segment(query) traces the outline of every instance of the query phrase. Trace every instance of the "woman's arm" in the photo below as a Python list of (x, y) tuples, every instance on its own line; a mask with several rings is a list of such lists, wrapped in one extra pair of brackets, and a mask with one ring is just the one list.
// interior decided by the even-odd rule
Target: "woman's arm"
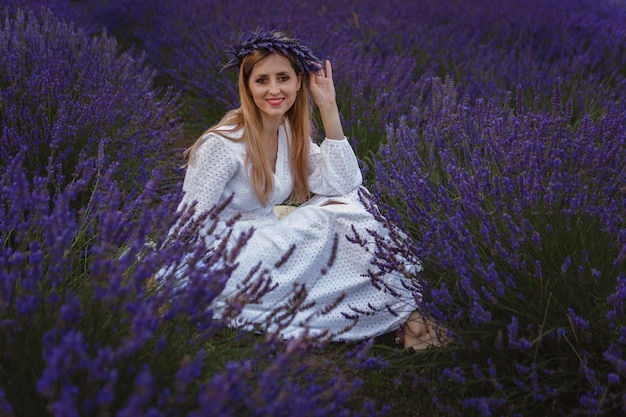
[(310, 74), (309, 85), (312, 97), (320, 112), (326, 138), (320, 146), (312, 144), (309, 159), (311, 172), (309, 178), (309, 186), (312, 192), (319, 195), (334, 196), (342, 195), (354, 190), (362, 184), (362, 176), (356, 155), (344, 134), (336, 101), (336, 95), (330, 61), (326, 60), (326, 72), (321, 69), (315, 74)]
[(199, 215), (211, 209), (224, 199), (223, 193), (228, 182), (235, 174), (238, 165), (236, 156), (227, 144), (225, 139), (213, 133), (209, 133), (203, 139), (202, 143), (191, 157), (187, 169), (183, 185), (183, 197), (179, 206), (180, 210), (195, 203), (195, 216)]
[(309, 78), (309, 86), (312, 97), (319, 110), (326, 137), (330, 139), (342, 140), (345, 136), (343, 130), (336, 101), (336, 94), (332, 74), (332, 68), (329, 60), (325, 60), (326, 69), (325, 73), (321, 67), (317, 74), (311, 74)]

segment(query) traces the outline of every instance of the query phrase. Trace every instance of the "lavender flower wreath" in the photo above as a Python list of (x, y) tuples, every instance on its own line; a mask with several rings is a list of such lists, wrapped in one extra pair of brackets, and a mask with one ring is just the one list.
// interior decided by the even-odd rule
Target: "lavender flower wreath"
[(285, 56), (292, 55), (295, 59), (299, 71), (304, 74), (315, 73), (324, 68), (320, 59), (313, 55), (310, 49), (302, 44), (296, 39), (289, 37), (283, 33), (275, 30), (267, 31), (256, 30), (245, 40), (240, 40), (227, 48), (226, 52), (234, 56), (233, 58), (225, 64), (222, 70), (232, 68), (238, 70), (244, 57), (249, 54), (258, 49), (263, 49), (272, 52), (277, 52)]

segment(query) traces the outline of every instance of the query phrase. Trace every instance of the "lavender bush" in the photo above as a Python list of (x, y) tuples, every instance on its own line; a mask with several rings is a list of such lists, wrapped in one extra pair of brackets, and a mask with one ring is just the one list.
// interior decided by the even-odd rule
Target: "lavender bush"
[[(304, 360), (317, 345), (324, 345), (325, 340), (303, 337), (285, 343), (272, 331), (258, 336), (227, 330), (223, 324), (237, 315), (237, 306), (266, 292), (267, 275), (252, 275), (250, 286), (242, 288), (240, 298), (218, 319), (214, 317), (210, 304), (221, 290), (247, 237), (241, 236), (237, 249), (208, 252), (198, 235), (199, 221), (215, 221), (219, 208), (195, 221), (189, 214), (176, 213), (180, 184), (168, 184), (172, 170), (166, 159), (173, 135), (180, 133), (175, 96), (153, 90), (151, 74), (132, 54), (118, 50), (113, 40), (103, 35), (93, 38), (58, 19), (49, 11), (32, 12), (7, 8), (0, 32), (4, 52), (0, 59), (3, 170), (0, 179), (0, 234), (3, 244), (0, 256), (0, 413), (4, 416), (66, 416), (85, 415), (152, 416), (319, 415), (380, 415), (380, 410), (369, 401), (347, 407), (347, 401), (360, 382), (330, 377), (307, 366)], [(295, 293), (291, 308), (298, 309), (306, 292)], [(177, 272), (190, 277), (185, 287), (178, 285)]]
[(101, 170), (112, 164), (119, 164), (117, 175), (126, 190), (145, 184), (153, 168), (170, 160), (172, 142), (181, 134), (180, 124), (177, 120), (177, 96), (170, 91), (161, 92), (153, 88), (154, 71), (145, 66), (142, 58), (119, 51), (115, 40), (104, 35), (90, 38), (68, 24), (56, 20), (45, 10), (41, 19), (36, 19), (33, 13), (6, 9), (0, 36), (1, 49), (5, 52), (0, 65), (1, 80), (0, 89), (2, 104), (2, 139), (0, 143), (0, 166), (5, 167), (18, 153), (24, 153), (26, 170), (31, 176), (51, 176), (53, 183), (61, 189), (72, 180), (76, 166), (88, 158), (98, 156)]
[(404, 242), (408, 254), (415, 254), (425, 262), (425, 275), (430, 285), (424, 296), (424, 313), (435, 318), (449, 329), (450, 347), (432, 353), (432, 358), (414, 365), (413, 381), (432, 394), (434, 403), (445, 415), (612, 415), (625, 411), (626, 390), (624, 360), (624, 280), (626, 276), (626, 230), (625, 226), (626, 180), (626, 107), (607, 99), (604, 116), (599, 121), (584, 115), (577, 130), (572, 127), (571, 103), (562, 105), (559, 82), (555, 83), (550, 109), (523, 105), (521, 87), (512, 98), (508, 94), (473, 101), (459, 94), (452, 80), (433, 79), (428, 100), (417, 103), (412, 113), (388, 130), (387, 142), (376, 159), (376, 192), (386, 203), (388, 215), (412, 233), (416, 240)]

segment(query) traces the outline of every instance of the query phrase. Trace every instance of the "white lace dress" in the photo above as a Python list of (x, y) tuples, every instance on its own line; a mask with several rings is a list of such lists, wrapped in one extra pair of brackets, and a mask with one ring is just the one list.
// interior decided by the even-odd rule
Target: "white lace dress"
[[(298, 284), (304, 284), (310, 306), (297, 312), (288, 325), (273, 326), (280, 329), (284, 337), (298, 337), (305, 329), (314, 336), (329, 331), (334, 340), (359, 340), (380, 335), (395, 330), (415, 308), (413, 294), (405, 289), (407, 284), (399, 273), (389, 273), (384, 278), (386, 284), (398, 290), (403, 296), (394, 295), (373, 285), (367, 271), (377, 269), (372, 264), (374, 242), (367, 230), (375, 230), (384, 236), (388, 231), (363, 207), (359, 197), (362, 179), (357, 159), (347, 139), (339, 140), (325, 139), (320, 146), (311, 142), (309, 186), (315, 197), (280, 219), (274, 214), (273, 207), (284, 202), (292, 191), (293, 181), (288, 158), (289, 136), (284, 126), (279, 131), (278, 150), (274, 176), (274, 189), (265, 208), (258, 200), (246, 173), (246, 145), (242, 142), (235, 142), (213, 133), (205, 135), (186, 171), (183, 187), (184, 195), (179, 210), (195, 202), (198, 214), (232, 197), (232, 201), (220, 215), (220, 226), (206, 239), (208, 247), (220, 240), (228, 229), (224, 221), (239, 213), (229, 245), (233, 244), (239, 234), (253, 228), (254, 233), (237, 259), (238, 265), (215, 304), (217, 315), (228, 304), (252, 268), (261, 262), (276, 287), (256, 302), (246, 304), (233, 326), (271, 322), (272, 312), (285, 304)], [(354, 229), (363, 238), (370, 240), (369, 250), (348, 240), (348, 236), (354, 236)], [(273, 267), (290, 249), (293, 244), (295, 248), (288, 260), (278, 268)], [(335, 304), (338, 297), (344, 297), (331, 311), (320, 314), (320, 310)], [(331, 201), (344, 204), (326, 204)]]

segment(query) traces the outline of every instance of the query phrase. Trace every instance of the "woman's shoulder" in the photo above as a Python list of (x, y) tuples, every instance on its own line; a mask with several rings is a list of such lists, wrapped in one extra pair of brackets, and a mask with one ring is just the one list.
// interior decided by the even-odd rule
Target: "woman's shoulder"
[(243, 135), (243, 127), (233, 124), (227, 124), (221, 125), (215, 127), (212, 131), (213, 132), (220, 135), (220, 136), (224, 136), (228, 138), (236, 139), (240, 139)]
[(189, 158), (189, 165), (194, 166), (197, 164), (213, 164), (220, 161), (220, 163), (228, 161), (233, 164), (241, 163), (245, 158), (245, 146), (240, 142), (234, 141), (226, 137), (219, 132), (212, 130), (204, 133), (198, 140), (191, 151)]
[(236, 126), (221, 126), (204, 133), (200, 139), (200, 148), (204, 148), (225, 147), (237, 151), (245, 150), (245, 144), (239, 140), (243, 135), (243, 129), (237, 129)]

